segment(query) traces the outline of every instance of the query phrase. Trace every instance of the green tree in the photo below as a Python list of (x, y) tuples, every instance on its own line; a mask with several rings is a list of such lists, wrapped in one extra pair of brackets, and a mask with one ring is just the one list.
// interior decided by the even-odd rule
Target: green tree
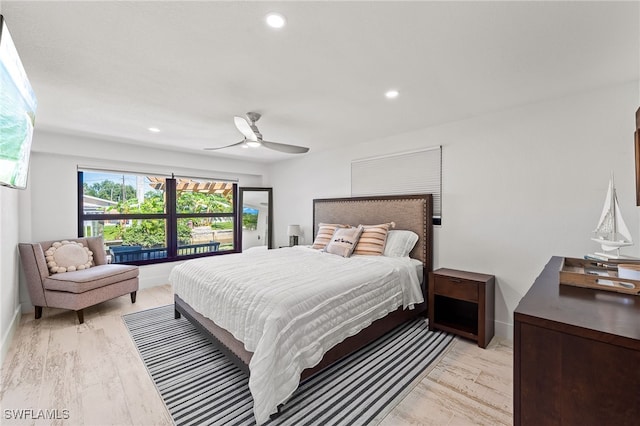
[(131, 225), (124, 228), (123, 235), (123, 245), (138, 245), (144, 247), (162, 247), (166, 246), (165, 230), (166, 225), (164, 220), (150, 220), (134, 220)]
[(177, 198), (177, 211), (180, 213), (228, 213), (232, 212), (232, 200), (230, 196), (225, 196), (218, 194), (214, 194), (184, 191), (179, 191)]
[(84, 194), (107, 200), (119, 202), (123, 202), (123, 192), (126, 199), (128, 200), (136, 197), (136, 191), (134, 187), (130, 185), (124, 185), (121, 183), (109, 180), (103, 180), (105, 181), (93, 183), (91, 186), (83, 182), (83, 188)]
[[(139, 245), (145, 247), (151, 247), (166, 246), (166, 224), (164, 219), (150, 220), (133, 220), (130, 225), (121, 226), (123, 245)], [(118, 212), (127, 214), (132, 213), (162, 213), (164, 210), (164, 201), (162, 192), (158, 191), (149, 191), (141, 203), (135, 198), (129, 199), (123, 202), (117, 204), (116, 208)]]
[(256, 230), (257, 228), (258, 218), (258, 214), (248, 213), (244, 212), (242, 216), (243, 228), (249, 230)]
[(178, 235), (179, 245), (187, 245), (191, 243), (191, 228), (186, 221), (182, 220), (178, 220)]
[[(143, 247), (157, 247), (166, 245), (166, 225), (164, 220), (150, 220), (134, 220), (129, 224), (123, 223), (119, 224), (117, 233), (121, 236), (124, 245), (139, 245)], [(231, 196), (226, 197), (218, 194), (199, 193), (183, 191), (178, 193), (177, 204), (177, 212), (182, 213), (224, 213), (231, 212), (233, 207)], [(135, 198), (135, 194), (130, 198), (120, 202), (113, 209), (120, 213), (126, 214), (135, 213), (151, 214), (164, 212), (164, 194), (160, 191), (150, 191), (145, 194), (145, 199), (141, 202)], [(192, 218), (178, 221), (178, 238), (180, 246), (191, 243), (191, 226), (210, 226), (214, 228), (228, 228), (232, 226), (231, 222), (222, 225), (211, 218)]]
[(140, 202), (135, 196), (122, 202), (120, 202), (114, 207), (110, 208), (110, 210), (114, 210), (120, 213), (126, 214), (141, 213), (147, 214), (162, 213), (164, 212), (164, 200), (163, 193), (159, 191), (150, 191), (145, 194), (145, 198)]

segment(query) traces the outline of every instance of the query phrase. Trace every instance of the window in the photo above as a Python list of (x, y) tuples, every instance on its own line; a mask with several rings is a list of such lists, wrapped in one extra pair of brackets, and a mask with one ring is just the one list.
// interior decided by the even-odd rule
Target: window
[(442, 151), (441, 146), (425, 149), (357, 160), (353, 160), (351, 164), (351, 196), (391, 195), (427, 193), (433, 194), (433, 225), (441, 225), (442, 209), (442, 201), (441, 197), (442, 185), (441, 165), (442, 161)]
[(236, 199), (237, 185), (233, 183), (194, 178), (173, 178), (126, 173), (83, 170), (78, 172), (79, 218), (78, 236), (103, 236), (112, 263), (146, 264), (180, 260), (195, 257), (236, 252), (237, 231), (236, 222)]

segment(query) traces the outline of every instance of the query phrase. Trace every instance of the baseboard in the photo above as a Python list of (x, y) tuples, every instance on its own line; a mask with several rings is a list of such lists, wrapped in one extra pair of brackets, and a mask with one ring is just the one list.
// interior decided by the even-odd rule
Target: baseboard
[(177, 265), (185, 261), (177, 261), (179, 262), (174, 262), (140, 266), (139, 273), (139, 289), (141, 290), (169, 283), (168, 279), (172, 269)]
[(513, 324), (506, 323), (498, 321), (494, 321), (495, 331), (495, 336), (511, 341), (513, 341)]
[(7, 354), (14, 335), (17, 329), (22, 312), (21, 306), (19, 303), (16, 308), (10, 325), (8, 329), (2, 338), (2, 342), (0, 352), (0, 367), (4, 362), (5, 358)]

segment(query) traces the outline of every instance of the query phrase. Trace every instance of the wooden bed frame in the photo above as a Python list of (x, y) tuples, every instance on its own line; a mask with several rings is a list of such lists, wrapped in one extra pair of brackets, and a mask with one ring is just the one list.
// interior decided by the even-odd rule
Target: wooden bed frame
[[(326, 353), (318, 365), (301, 372), (301, 381), (308, 378), (380, 337), (399, 325), (413, 318), (426, 315), (427, 299), (427, 283), (428, 273), (432, 268), (432, 194), (415, 195), (318, 199), (313, 200), (313, 211), (314, 233), (318, 228), (318, 223), (338, 223), (356, 226), (360, 224), (378, 224), (392, 221), (396, 223), (395, 229), (411, 230), (420, 236), (410, 256), (423, 262), (424, 268), (422, 288), (425, 302), (411, 310), (399, 309), (376, 321), (356, 335), (349, 337)], [(249, 364), (252, 354), (244, 348), (243, 343), (234, 338), (229, 332), (219, 327), (209, 319), (197, 312), (177, 295), (175, 295), (175, 319), (183, 315), (214, 342), (216, 346), (244, 371), (249, 374)]]

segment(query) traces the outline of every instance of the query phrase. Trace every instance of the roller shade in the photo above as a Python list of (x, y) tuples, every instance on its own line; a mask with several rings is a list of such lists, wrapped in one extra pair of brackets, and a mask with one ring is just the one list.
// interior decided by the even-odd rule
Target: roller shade
[(351, 196), (391, 195), (427, 193), (433, 194), (434, 218), (434, 224), (440, 224), (442, 211), (441, 188), (441, 168), (442, 150), (440, 146), (420, 150), (354, 160), (351, 163)]

